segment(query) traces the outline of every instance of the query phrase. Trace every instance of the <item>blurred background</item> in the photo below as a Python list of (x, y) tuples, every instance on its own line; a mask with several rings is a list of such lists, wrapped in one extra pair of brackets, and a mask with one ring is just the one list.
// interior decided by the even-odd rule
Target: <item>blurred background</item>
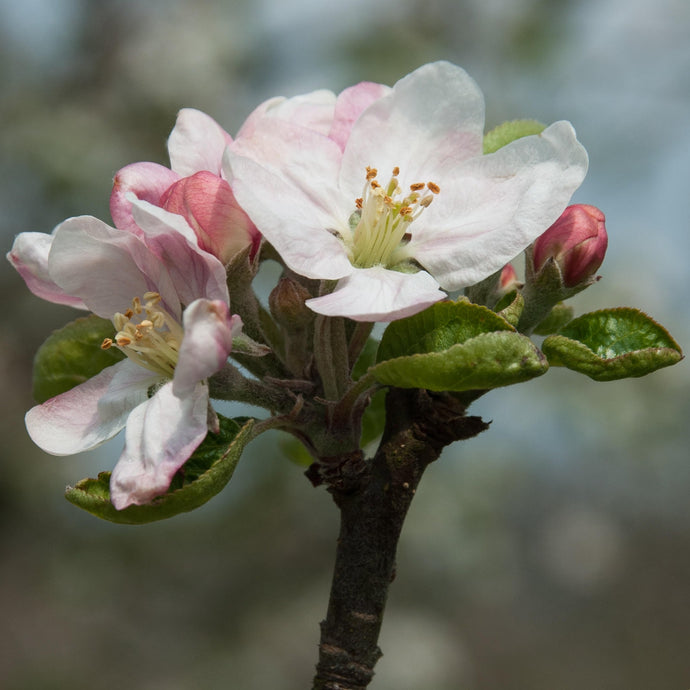
[[(180, 107), (191, 106), (211, 114), (232, 134), (261, 99), (325, 87), (336, 91), (364, 79), (391, 84), (422, 63), (443, 58), (466, 67), (486, 93), (488, 128), (511, 118), (571, 119), (590, 155), (590, 173), (574, 200), (599, 206), (606, 214), (610, 243), (600, 282), (572, 302), (579, 312), (605, 306), (638, 306), (663, 323), (688, 348), (687, 264), (690, 251), (690, 6), (686, 0), (346, 0), (100, 0), (0, 0), (0, 234), (5, 252), (19, 231), (48, 231), (69, 215), (91, 214), (109, 221), (108, 199), (113, 173), (127, 163), (145, 159), (167, 164), (165, 141)], [(690, 461), (690, 369), (683, 363), (642, 379), (600, 384), (560, 369), (526, 385), (490, 393), (474, 409), (494, 423), (486, 434), (449, 450), (427, 472), (407, 522), (381, 640), (383, 653), (372, 688), (379, 690), (638, 690), (690, 688)], [(281, 457), (278, 435), (255, 440), (226, 490), (196, 513), (151, 526), (123, 527), (101, 522), (64, 501), (63, 486), (113, 466), (122, 445), (118, 440), (78, 458), (50, 458), (30, 444), (22, 417), (31, 404), (31, 363), (40, 342), (75, 314), (34, 298), (6, 262), (0, 266), (2, 411), (0, 415), (0, 686), (12, 690), (79, 690), (83, 688), (293, 690), (310, 687), (337, 534), (337, 514), (325, 491), (311, 487), (298, 467)]]

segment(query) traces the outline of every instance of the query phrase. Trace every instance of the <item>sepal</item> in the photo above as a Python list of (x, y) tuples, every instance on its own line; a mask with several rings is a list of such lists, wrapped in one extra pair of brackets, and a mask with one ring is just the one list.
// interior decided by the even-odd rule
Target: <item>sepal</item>
[(633, 308), (614, 308), (587, 313), (571, 321), (556, 334), (548, 336), (541, 347), (551, 366), (563, 366), (588, 376), (596, 381), (606, 381), (643, 376), (658, 369), (675, 364), (683, 358), (681, 348), (663, 327), (641, 311)]
[(244, 448), (253, 437), (252, 432), (254, 420), (245, 418), (231, 419), (219, 416), (220, 430), (218, 434), (209, 433), (172, 482), (170, 489), (164, 494), (143, 505), (133, 505), (118, 511), (112, 504), (110, 498), (110, 472), (101, 472), (96, 479), (90, 478), (82, 479), (73, 487), (68, 487), (65, 496), (73, 504), (102, 519), (121, 524), (142, 524), (169, 518), (181, 513), (200, 507), (223, 489), (231, 478)]

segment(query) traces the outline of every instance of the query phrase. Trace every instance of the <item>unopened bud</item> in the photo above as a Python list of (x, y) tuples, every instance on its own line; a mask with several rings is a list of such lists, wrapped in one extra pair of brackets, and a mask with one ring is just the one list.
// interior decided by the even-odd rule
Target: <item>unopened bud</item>
[(217, 256), (225, 265), (246, 247), (251, 246), (255, 252), (260, 240), (259, 232), (246, 214), (239, 206), (228, 182), (208, 171), (200, 171), (191, 176), (182, 178), (169, 187), (161, 197), (160, 204), (164, 209), (183, 216), (195, 232), (201, 248)]
[(604, 214), (595, 206), (579, 204), (567, 207), (555, 223), (549, 228), (535, 241), (533, 249), (533, 260), (535, 272), (539, 271), (550, 258), (555, 260), (560, 269), (564, 287), (577, 287), (589, 281), (599, 268), (603, 261), (608, 243)]
[(289, 329), (302, 328), (307, 326), (315, 317), (315, 313), (305, 305), (305, 301), (313, 296), (304, 286), (290, 278), (282, 277), (269, 296), (269, 307), (272, 315), (279, 324)]
[(514, 290), (518, 289), (521, 285), (520, 281), (519, 281), (515, 270), (512, 264), (506, 264), (502, 270), (499, 278), (498, 289), (500, 292), (500, 296), (507, 294)]

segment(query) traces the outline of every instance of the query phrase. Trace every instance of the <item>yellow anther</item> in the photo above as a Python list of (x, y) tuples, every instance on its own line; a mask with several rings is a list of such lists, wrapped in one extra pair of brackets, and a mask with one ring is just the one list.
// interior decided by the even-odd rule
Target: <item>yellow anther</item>
[(428, 182), (427, 184), (427, 188), (434, 194), (436, 194), (440, 193), (440, 186), (433, 182)]
[(110, 338), (105, 338), (101, 344), (101, 349), (106, 350), (111, 348), (113, 344), (113, 340)]

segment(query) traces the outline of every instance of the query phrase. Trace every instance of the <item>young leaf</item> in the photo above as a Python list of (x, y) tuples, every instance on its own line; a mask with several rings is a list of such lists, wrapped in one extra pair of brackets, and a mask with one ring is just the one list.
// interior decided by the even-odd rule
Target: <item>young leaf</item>
[(484, 137), (483, 144), (483, 153), (488, 154), (492, 153), (515, 140), (530, 135), (539, 134), (545, 129), (545, 125), (535, 120), (515, 120), (502, 123), (488, 132)]
[(548, 314), (534, 329), (533, 333), (536, 335), (549, 335), (557, 332), (573, 319), (574, 311), (572, 307), (562, 302), (558, 302), (551, 310)]
[(525, 302), (519, 291), (512, 291), (499, 301), (494, 310), (512, 326), (516, 328), (523, 310)]
[(114, 347), (104, 350), (100, 347), (105, 337), (113, 337), (115, 330), (111, 321), (92, 315), (85, 317), (79, 318), (51, 334), (39, 349), (34, 359), (33, 376), (33, 396), (38, 403), (42, 403), (51, 398), (67, 391), (89, 379), (124, 358), (124, 354)]
[(683, 356), (680, 347), (663, 327), (641, 311), (631, 308), (614, 308), (585, 314), (571, 321), (556, 334), (545, 338), (542, 348), (552, 366), (564, 366), (598, 381), (604, 381), (643, 376), (660, 368), (677, 363)]
[(543, 374), (548, 368), (548, 363), (543, 355), (527, 337), (512, 331), (497, 331), (481, 334), (441, 351), (412, 354), (382, 361), (371, 370), (379, 383), (405, 388), (423, 388), (435, 391), (451, 391), (455, 392), (490, 389), (522, 382)]
[(416, 315), (392, 322), (384, 332), (377, 354), (377, 362), (420, 353), (441, 352), (481, 334), (497, 331), (514, 331), (513, 327), (502, 317), (486, 307), (471, 303), (465, 299), (458, 301), (446, 301), (437, 303)]
[(229, 419), (219, 415), (221, 429), (219, 434), (210, 433), (183, 467), (166, 493), (153, 499), (150, 503), (138, 506), (130, 506), (122, 510), (116, 510), (110, 500), (110, 472), (101, 472), (96, 479), (90, 478), (81, 480), (73, 487), (68, 487), (66, 497), (70, 502), (100, 518), (122, 524), (142, 524), (172, 517), (180, 513), (190, 511), (202, 505), (219, 492), (230, 480), (244, 448), (252, 438), (253, 419)]

